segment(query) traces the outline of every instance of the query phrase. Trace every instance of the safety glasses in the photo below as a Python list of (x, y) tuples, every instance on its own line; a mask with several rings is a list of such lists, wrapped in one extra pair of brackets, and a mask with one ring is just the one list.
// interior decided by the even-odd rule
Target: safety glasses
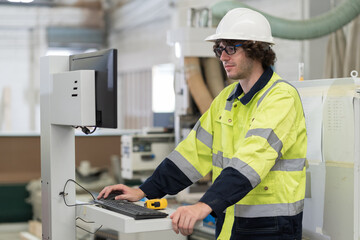
[(216, 57), (220, 58), (222, 54), (223, 51), (225, 51), (228, 55), (232, 55), (236, 53), (236, 48), (241, 46), (244, 44), (239, 44), (235, 45), (229, 45), (224, 47), (220, 47), (214, 48), (214, 52), (216, 56)]

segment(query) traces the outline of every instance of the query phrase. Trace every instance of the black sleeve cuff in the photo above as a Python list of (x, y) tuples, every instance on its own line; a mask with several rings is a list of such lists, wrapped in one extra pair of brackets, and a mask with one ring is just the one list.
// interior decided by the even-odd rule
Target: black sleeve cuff
[(170, 160), (167, 157), (157, 168), (154, 172), (151, 177), (148, 178), (139, 188), (146, 194), (149, 199), (156, 198), (160, 198), (168, 194), (172, 195), (176, 194), (187, 187), (191, 185), (192, 183), (188, 177)]
[(206, 192), (203, 197), (198, 201), (201, 202), (202, 202), (210, 206), (213, 211), (214, 212), (210, 215), (220, 216), (225, 210), (228, 206), (228, 204), (226, 204), (226, 199), (219, 198), (218, 194), (217, 194), (213, 192)]
[(152, 177), (149, 177), (139, 188), (145, 193), (147, 198), (149, 199), (160, 198), (164, 197), (167, 194), (165, 193), (156, 187), (156, 185), (154, 185), (152, 181), (151, 182)]
[(243, 198), (247, 193), (253, 189), (250, 182), (246, 177), (236, 170), (230, 167), (224, 169), (208, 190), (199, 201), (205, 203), (211, 207), (215, 214), (220, 216), (225, 210), (228, 207), (234, 204)]

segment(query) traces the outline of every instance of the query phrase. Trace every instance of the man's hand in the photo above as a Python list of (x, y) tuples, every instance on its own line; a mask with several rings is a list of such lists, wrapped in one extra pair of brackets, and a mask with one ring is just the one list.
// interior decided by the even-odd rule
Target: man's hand
[(134, 202), (139, 200), (146, 196), (144, 192), (139, 188), (131, 188), (125, 185), (121, 184), (116, 184), (118, 185), (113, 185), (105, 187), (99, 194), (96, 199), (100, 199), (102, 197), (107, 198), (110, 193), (114, 191), (121, 191), (122, 193), (114, 198), (117, 200), (122, 199), (122, 200), (126, 200)]
[(206, 217), (212, 212), (212, 209), (207, 204), (200, 202), (199, 202), (193, 205), (179, 207), (170, 217), (172, 221), (173, 230), (178, 234), (180, 230), (182, 235), (188, 235), (192, 234), (194, 226), (196, 222), (197, 221), (202, 220)]

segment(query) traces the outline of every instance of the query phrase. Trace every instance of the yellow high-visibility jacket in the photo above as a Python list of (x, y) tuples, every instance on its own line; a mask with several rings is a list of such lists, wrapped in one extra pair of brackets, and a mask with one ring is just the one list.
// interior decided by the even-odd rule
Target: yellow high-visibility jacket
[(302, 105), (298, 92), (292, 85), (282, 79), (269, 68), (264, 73), (248, 93), (244, 95), (239, 83), (235, 83), (225, 88), (214, 100), (207, 112), (201, 117), (188, 136), (176, 148), (140, 188), (149, 196), (158, 197), (165, 194), (173, 194), (203, 177), (212, 170), (213, 178), (213, 184), (200, 200), (210, 206), (218, 218), (216, 232), (218, 240), (238, 239), (234, 236), (249, 236), (258, 234), (294, 237), (288, 239), (297, 239), (301, 234), (302, 213), (304, 204), (306, 175), (305, 168), (307, 141), (305, 121)]

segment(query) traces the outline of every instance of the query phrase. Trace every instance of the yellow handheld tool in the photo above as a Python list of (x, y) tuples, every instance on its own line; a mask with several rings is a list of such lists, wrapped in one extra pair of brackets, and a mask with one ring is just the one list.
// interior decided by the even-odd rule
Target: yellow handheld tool
[(144, 206), (151, 209), (163, 209), (167, 207), (167, 199), (163, 198), (161, 199), (152, 199), (145, 201), (145, 202)]

